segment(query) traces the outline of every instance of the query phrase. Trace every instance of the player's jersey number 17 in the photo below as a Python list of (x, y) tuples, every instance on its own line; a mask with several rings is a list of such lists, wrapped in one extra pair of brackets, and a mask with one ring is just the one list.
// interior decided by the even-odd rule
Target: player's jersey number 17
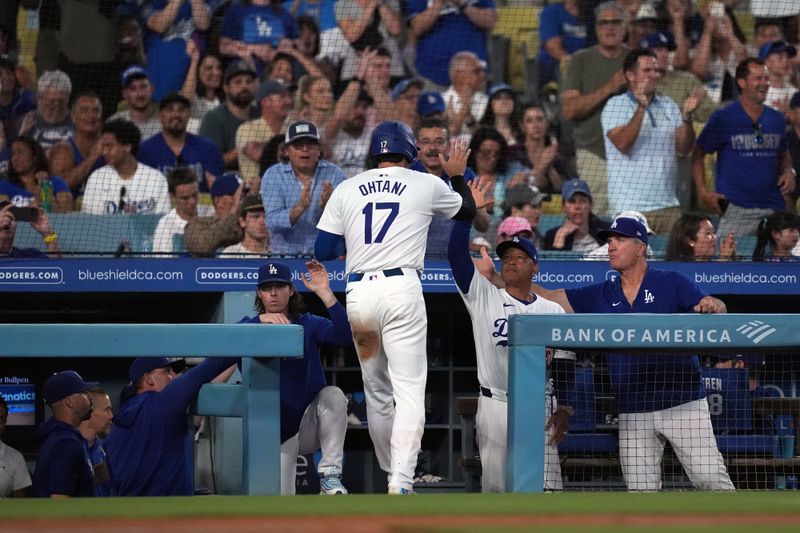
[[(371, 202), (366, 204), (362, 211), (365, 227), (364, 236), (365, 244), (381, 243), (386, 235), (393, 222), (399, 214), (399, 202)], [(379, 215), (378, 211), (390, 211), (381, 226), (373, 228), (373, 213), (377, 218)], [(375, 234), (373, 240), (373, 229), (377, 230), (377, 234)]]

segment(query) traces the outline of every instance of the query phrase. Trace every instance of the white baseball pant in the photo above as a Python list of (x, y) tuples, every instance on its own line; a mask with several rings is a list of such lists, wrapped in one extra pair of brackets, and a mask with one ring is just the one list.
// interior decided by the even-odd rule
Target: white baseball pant
[(389, 474), (388, 483), (411, 489), (425, 422), (424, 398), (427, 375), (427, 356), (426, 352), (427, 318), (420, 280), (415, 270), (403, 268), (404, 275), (385, 277), (381, 272), (366, 273), (361, 281), (348, 283), (346, 291), (347, 299), (347, 311), (361, 367), (365, 393), (369, 431), (381, 469)]
[(659, 491), (662, 485), (661, 466), (665, 443), (669, 441), (685, 471), (695, 488), (703, 490), (736, 490), (728, 474), (714, 434), (706, 399), (700, 399), (659, 411), (640, 413), (619, 413), (619, 455), (623, 474), (629, 491)]
[[(507, 437), (507, 400), (494, 397), (505, 397), (504, 393), (498, 394), (493, 390), (493, 397), (479, 396), (476, 420), (476, 431), (482, 469), (481, 482), (482, 492), (506, 492)], [(544, 448), (545, 452), (544, 463), (544, 489), (554, 491), (563, 490), (563, 485), (557, 446), (549, 443), (554, 430), (551, 428), (544, 432)], [(555, 398), (548, 396), (546, 403), (545, 422), (555, 410), (556, 404)]]
[(317, 469), (320, 476), (325, 476), (335, 467), (340, 474), (342, 470), (343, 451), (347, 426), (347, 398), (339, 387), (329, 386), (323, 388), (305, 410), (298, 433), (283, 443), (280, 448), (281, 458), (281, 495), (295, 495), (297, 456), (315, 452), (321, 448), (322, 456)]

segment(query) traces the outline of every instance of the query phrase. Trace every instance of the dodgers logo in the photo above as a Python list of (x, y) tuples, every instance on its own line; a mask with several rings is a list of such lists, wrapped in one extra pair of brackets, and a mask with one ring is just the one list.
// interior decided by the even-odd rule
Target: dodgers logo
[(500, 338), (495, 345), (497, 346), (508, 347), (507, 334), (508, 336), (508, 322), (506, 318), (498, 318), (494, 323), (495, 330), (492, 334), (492, 337), (496, 338)]
[(277, 269), (274, 265), (270, 264), (269, 270), (269, 274), (277, 274)]
[(654, 297), (652, 293), (649, 290), (645, 289), (644, 292), (644, 303), (651, 303), (654, 301)]

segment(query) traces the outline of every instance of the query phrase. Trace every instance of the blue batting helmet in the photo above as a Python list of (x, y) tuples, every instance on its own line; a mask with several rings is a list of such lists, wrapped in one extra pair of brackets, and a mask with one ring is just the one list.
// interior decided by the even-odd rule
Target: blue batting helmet
[(386, 121), (379, 124), (375, 129), (372, 134), (370, 146), (370, 155), (374, 157), (386, 154), (398, 154), (404, 156), (409, 162), (413, 162), (417, 158), (418, 151), (413, 133), (410, 127), (403, 122), (393, 121)]

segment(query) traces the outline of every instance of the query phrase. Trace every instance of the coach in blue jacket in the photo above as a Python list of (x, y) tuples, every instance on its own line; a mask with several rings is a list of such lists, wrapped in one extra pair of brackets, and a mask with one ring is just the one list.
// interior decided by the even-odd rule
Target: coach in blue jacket
[(313, 260), (306, 263), (309, 274), (299, 276), (306, 287), (319, 297), (330, 315), (329, 319), (302, 312), (303, 302), (293, 284), (291, 270), (286, 263), (279, 261), (268, 262), (259, 268), (255, 307), (259, 314), (253, 317), (245, 317), (239, 322), (261, 324), (300, 324), (304, 331), (304, 358), (282, 358), (280, 366), (281, 488), (281, 494), (295, 494), (295, 486), (297, 455), (311, 453), (321, 448), (322, 455), (317, 470), (320, 477), (321, 495), (348, 494), (341, 481), (344, 440), (347, 428), (347, 399), (339, 387), (327, 386), (320, 356), (320, 346), (340, 347), (352, 345), (351, 330), (345, 310), (330, 289), (327, 271), (321, 263)]
[(34, 496), (39, 497), (64, 498), (69, 497), (86, 497), (94, 495), (92, 464), (86, 442), (78, 429), (81, 422), (90, 418), (92, 410), (92, 398), (87, 391), (98, 384), (97, 382), (84, 382), (80, 375), (73, 371), (69, 370), (57, 373), (50, 377), (45, 384), (43, 392), (45, 401), (52, 409), (53, 416), (37, 429), (37, 437), (40, 441), (33, 483)]
[(194, 425), (188, 408), (202, 385), (209, 382), (229, 367), (239, 362), (238, 358), (208, 358), (196, 367), (179, 376), (186, 362), (160, 357), (143, 357), (133, 360), (128, 373), (134, 394), (125, 401), (114, 418), (115, 426), (105, 443), (109, 471), (117, 496), (194, 495), (193, 443)]

